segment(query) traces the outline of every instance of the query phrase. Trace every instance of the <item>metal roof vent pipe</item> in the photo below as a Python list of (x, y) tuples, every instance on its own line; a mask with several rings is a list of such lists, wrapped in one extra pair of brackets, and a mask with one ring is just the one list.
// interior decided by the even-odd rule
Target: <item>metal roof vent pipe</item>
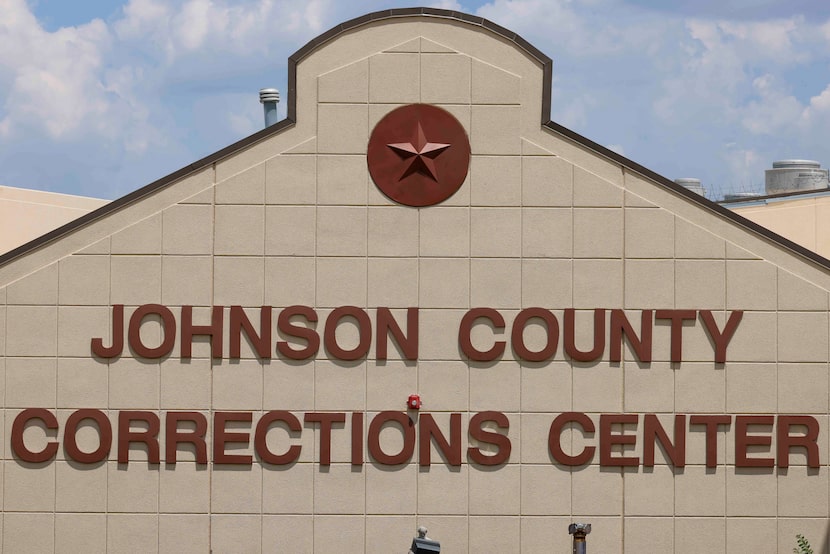
[(263, 104), (264, 114), (264, 124), (266, 128), (274, 124), (278, 121), (277, 110), (277, 105), (280, 99), (278, 90), (274, 88), (264, 88), (259, 91), (260, 102)]

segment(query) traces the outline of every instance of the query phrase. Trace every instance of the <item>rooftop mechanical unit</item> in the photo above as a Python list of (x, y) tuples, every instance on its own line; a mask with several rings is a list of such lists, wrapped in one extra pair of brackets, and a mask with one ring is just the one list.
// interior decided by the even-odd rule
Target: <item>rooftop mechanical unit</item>
[(819, 162), (809, 160), (791, 159), (773, 162), (773, 168), (765, 170), (765, 189), (767, 195), (801, 191), (828, 189), (828, 169), (822, 169)]
[(701, 180), (696, 178), (676, 178), (674, 182), (690, 191), (705, 197), (706, 192), (705, 188), (701, 184)]

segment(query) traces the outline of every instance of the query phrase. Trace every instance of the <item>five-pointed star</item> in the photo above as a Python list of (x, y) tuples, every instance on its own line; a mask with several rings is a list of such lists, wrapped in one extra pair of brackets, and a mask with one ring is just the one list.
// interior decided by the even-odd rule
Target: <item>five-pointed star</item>
[(407, 166), (399, 179), (399, 181), (410, 175), (417, 172), (429, 177), (437, 182), (438, 178), (434, 160), (439, 155), (452, 145), (449, 144), (428, 142), (420, 122), (418, 122), (414, 142), (386, 144), (400, 156), (402, 160), (410, 160)]

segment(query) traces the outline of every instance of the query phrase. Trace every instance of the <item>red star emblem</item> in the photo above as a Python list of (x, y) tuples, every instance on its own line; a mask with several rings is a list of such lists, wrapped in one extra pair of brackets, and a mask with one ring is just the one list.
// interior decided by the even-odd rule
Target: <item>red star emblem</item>
[(437, 204), (452, 196), (462, 185), (467, 175), (470, 157), (469, 140), (463, 127), (449, 112), (435, 106), (424, 104), (413, 104), (395, 109), (381, 119), (372, 132), (367, 149), (367, 162), (370, 175), (377, 186), (387, 197), (400, 204), (419, 207)]
[(430, 177), (438, 183), (438, 177), (434, 161), (432, 161), (445, 150), (451, 146), (450, 144), (429, 142), (426, 138), (422, 125), (419, 120), (417, 127), (414, 142), (386, 144), (393, 150), (404, 160), (409, 159), (410, 161), (400, 178), (400, 180), (411, 174), (417, 172)]

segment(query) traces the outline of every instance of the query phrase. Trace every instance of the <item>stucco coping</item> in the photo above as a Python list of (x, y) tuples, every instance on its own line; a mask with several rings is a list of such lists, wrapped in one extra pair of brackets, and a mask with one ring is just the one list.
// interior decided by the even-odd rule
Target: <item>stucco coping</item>
[(207, 168), (219, 161), (294, 126), (296, 122), (296, 66), (302, 59), (321, 46), (341, 35), (368, 24), (396, 18), (421, 17), (445, 19), (480, 27), (514, 44), (543, 67), (541, 127), (565, 137), (578, 145), (618, 164), (630, 171), (636, 173), (728, 221), (761, 237), (830, 273), (830, 260), (763, 227), (702, 196), (688, 190), (669, 179), (551, 120), (552, 60), (519, 35), (484, 18), (457, 11), (424, 7), (383, 10), (366, 14), (337, 25), (310, 41), (288, 58), (288, 97), (286, 118), (274, 124), (188, 165), (0, 256), (0, 268), (91, 223), (134, 203), (194, 173)]

